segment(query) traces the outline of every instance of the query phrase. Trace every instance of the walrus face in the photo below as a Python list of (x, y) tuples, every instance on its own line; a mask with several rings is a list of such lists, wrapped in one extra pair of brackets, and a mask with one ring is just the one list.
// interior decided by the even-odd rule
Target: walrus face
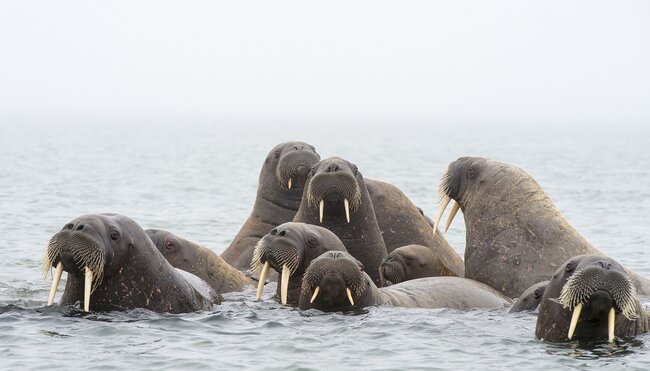
[(185, 245), (180, 238), (169, 232), (161, 230), (149, 229), (145, 231), (156, 247), (165, 258), (173, 267), (189, 272), (193, 272), (194, 269), (193, 264), (195, 260), (193, 256), (188, 256), (188, 254), (195, 254), (195, 250), (183, 248)]
[(362, 177), (356, 166), (345, 160), (337, 157), (333, 157), (322, 161), (312, 167), (307, 189), (307, 200), (310, 207), (319, 207), (320, 222), (322, 223), (324, 218), (333, 219), (345, 219), (349, 224), (350, 220), (350, 214), (355, 212), (361, 204), (361, 190), (359, 184), (362, 180)]
[(311, 167), (319, 161), (320, 157), (316, 152), (313, 146), (304, 142), (288, 142), (280, 144), (270, 151), (265, 162), (273, 168), (274, 168), (275, 178), (282, 189), (289, 190), (297, 190), (301, 192), (304, 186)]
[(380, 266), (380, 275), (382, 286), (386, 286), (402, 282), (408, 280), (425, 277), (432, 276), (432, 273), (428, 273), (433, 269), (431, 262), (435, 257), (430, 249), (424, 246), (416, 245), (407, 245), (394, 250), (385, 259)]
[(324, 311), (346, 310), (363, 307), (368, 300), (370, 279), (363, 270), (363, 265), (346, 252), (331, 251), (325, 253), (313, 260), (305, 272), (302, 283), (300, 305), (301, 309), (315, 308)]
[[(63, 271), (68, 272), (68, 281), (73, 281), (84, 287), (84, 310), (89, 311), (90, 296), (101, 284), (104, 277), (109, 276), (117, 272), (124, 263), (126, 255), (123, 250), (133, 249), (133, 238), (131, 233), (124, 233), (129, 231), (129, 226), (123, 225), (122, 219), (109, 217), (112, 215), (88, 215), (77, 218), (65, 225), (60, 232), (56, 233), (50, 240), (43, 259), (43, 268), (46, 275), (52, 267), (56, 268), (49, 299), (48, 305), (52, 304)], [(74, 291), (81, 292), (80, 288)]]
[(594, 255), (581, 255), (568, 260), (558, 269), (548, 284), (541, 302), (535, 335), (540, 339), (553, 342), (561, 342), (574, 339), (608, 339), (612, 342), (615, 335), (624, 336), (635, 335), (638, 331), (638, 322), (644, 321), (641, 327), (647, 331), (647, 320), (636, 295), (635, 287), (622, 266), (612, 259)]

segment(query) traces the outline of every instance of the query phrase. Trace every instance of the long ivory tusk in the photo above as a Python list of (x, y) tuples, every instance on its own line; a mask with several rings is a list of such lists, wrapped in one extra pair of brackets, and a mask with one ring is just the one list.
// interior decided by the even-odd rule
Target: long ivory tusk
[(288, 183), (288, 189), (291, 189), (292, 187), (292, 180), (293, 179), (289, 178)]
[(317, 286), (310, 300), (310, 304), (311, 302), (312, 304), (318, 295), (320, 290), (320, 287)]
[(321, 200), (319, 204), (319, 208), (320, 222), (321, 224), (323, 221), (324, 203), (324, 200)]
[(84, 311), (88, 312), (89, 310), (91, 294), (92, 283), (93, 277), (93, 273), (91, 269), (87, 267), (85, 269), (85, 280), (84, 301)]
[(262, 294), (265, 284), (265, 282), (268, 276), (270, 268), (270, 264), (267, 260), (264, 264), (259, 278), (258, 285), (256, 293), (256, 297), (255, 300), (258, 301), (261, 299)]
[(351, 291), (350, 289), (346, 287), (346, 291), (347, 297), (351, 305), (354, 305), (354, 302)]
[(453, 205), (447, 220), (445, 227), (445, 233), (448, 231), (449, 227), (455, 216), (460, 207), (460, 206), (457, 202), (453, 201)]
[(576, 326), (582, 309), (582, 304), (578, 304), (574, 309), (568, 333), (568, 339), (571, 340), (575, 331)]
[(614, 307), (612, 307), (609, 312), (608, 317), (608, 338), (610, 342), (614, 342), (615, 332), (615, 311)]
[(289, 278), (291, 273), (289, 268), (287, 265), (283, 265), (281, 283), (281, 301), (283, 305), (286, 305), (287, 301), (288, 292), (288, 288)]
[(434, 236), (435, 236), (440, 220), (446, 208), (451, 200), (450, 196), (444, 195), (442, 200), (441, 201), (436, 215), (434, 221), (434, 225), (433, 232)]
[(49, 296), (47, 306), (52, 305), (55, 297), (63, 270), (63, 266), (61, 262), (60, 261), (57, 265), (55, 273), (53, 277), (53, 279)]
[(344, 206), (346, 215), (347, 223), (350, 223), (350, 217), (349, 202), (347, 198), (345, 198), (344, 201)]

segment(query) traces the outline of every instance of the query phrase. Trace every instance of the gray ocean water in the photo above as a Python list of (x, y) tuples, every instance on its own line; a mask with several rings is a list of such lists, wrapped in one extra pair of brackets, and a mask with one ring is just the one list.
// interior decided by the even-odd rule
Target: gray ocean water
[[(168, 120), (44, 120), (40, 122), (6, 121), (0, 123), (0, 320), (0, 369), (87, 368), (185, 369), (190, 368), (241, 369), (514, 369), (650, 368), (649, 335), (616, 343), (551, 345), (534, 339), (535, 316), (527, 313), (511, 315), (499, 310), (422, 310), (376, 307), (354, 314), (306, 312), (280, 306), (272, 300), (275, 285), (268, 285), (263, 302), (254, 302), (253, 290), (225, 296), (229, 300), (209, 311), (179, 315), (157, 314), (145, 311), (86, 314), (75, 308), (45, 307), (50, 283), (43, 279), (40, 264), (48, 239), (70, 220), (84, 213), (116, 212), (130, 216), (145, 228), (164, 228), (219, 252), (226, 248), (252, 209), (260, 167), (268, 151), (280, 141), (301, 140), (314, 144), (322, 157), (339, 156), (356, 163), (364, 176), (396, 184), (429, 215), (435, 214), (439, 178), (449, 162), (463, 155), (487, 157), (521, 166), (535, 177), (575, 227), (595, 246), (637, 272), (650, 278), (650, 218), (650, 168), (649, 129), (641, 127), (593, 127), (533, 126), (523, 127), (393, 123), (376, 126), (350, 123), (261, 121), (256, 123)], [(446, 237), (462, 257), (465, 242), (462, 218), (457, 217)]]

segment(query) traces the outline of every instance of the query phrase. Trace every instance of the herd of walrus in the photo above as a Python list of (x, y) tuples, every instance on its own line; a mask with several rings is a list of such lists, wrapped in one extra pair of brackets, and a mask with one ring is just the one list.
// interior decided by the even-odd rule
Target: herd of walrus
[[(349, 311), (375, 305), (466, 310), (474, 308), (510, 308), (510, 312), (529, 310), (537, 314), (536, 338), (551, 342), (600, 339), (613, 341), (615, 337), (631, 337), (648, 332), (648, 317), (638, 295), (650, 295), (650, 281), (632, 272), (591, 245), (567, 221), (533, 177), (520, 168), (484, 158), (463, 157), (450, 164), (440, 183), (440, 207), (432, 221), (403, 192), (389, 183), (364, 178), (357, 166), (342, 158), (334, 157), (322, 160), (312, 145), (303, 142), (287, 142), (274, 147), (263, 162), (254, 208), (228, 248), (219, 257), (212, 250), (163, 230), (145, 230), (127, 216), (112, 214), (85, 215), (72, 220), (50, 239), (43, 261), (45, 273), (54, 271), (48, 305), (53, 304), (63, 271), (67, 272), (66, 287), (60, 299), (60, 305), (81, 305), (85, 311), (106, 311), (142, 308), (157, 312), (178, 313), (209, 309), (223, 300), (222, 294), (256, 286), (256, 300), (260, 300), (267, 282), (277, 280), (277, 299), (281, 304), (325, 311)], [(464, 260), (453, 250), (442, 235), (440, 221), (450, 203), (452, 207), (444, 227), (445, 232), (459, 209), (465, 218), (466, 242)]]

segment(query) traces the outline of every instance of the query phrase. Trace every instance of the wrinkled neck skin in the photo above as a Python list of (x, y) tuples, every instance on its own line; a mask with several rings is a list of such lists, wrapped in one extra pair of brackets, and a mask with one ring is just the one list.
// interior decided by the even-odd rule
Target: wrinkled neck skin
[[(328, 205), (325, 209), (323, 223), (320, 222), (318, 205), (309, 205), (306, 192), (303, 195), (299, 210), (293, 221), (307, 223), (327, 228), (338, 236), (349, 253), (363, 263), (365, 269), (376, 284), (380, 285), (379, 265), (388, 254), (378, 226), (370, 196), (361, 175), (357, 179), (361, 194), (361, 204), (356, 210), (351, 212), (351, 221), (347, 224), (342, 204), (337, 206)], [(307, 180), (306, 185), (311, 181), (311, 175)]]
[[(92, 293), (90, 303), (90, 311), (100, 311), (128, 310), (136, 308), (143, 308), (158, 312), (180, 313), (210, 308), (218, 299), (213, 302), (202, 296), (172, 267), (156, 249), (147, 236), (147, 245), (135, 244), (131, 253), (123, 266), (116, 270), (106, 271), (102, 282), (96, 290)], [(79, 275), (68, 274), (65, 290), (60, 302), (61, 305), (72, 305), (79, 301), (83, 303), (84, 277)]]
[[(548, 279), (563, 262), (574, 256), (582, 254), (602, 254), (588, 243), (567, 221), (536, 181), (525, 172), (517, 168), (496, 163), (485, 170), (481, 177), (487, 181), (482, 186), (466, 190), (458, 201), (465, 219), (466, 233), (465, 268), (466, 277), (485, 283), (511, 297), (517, 297), (533, 284)], [(494, 274), (494, 266), (503, 267), (499, 275)]]
[(266, 223), (272, 226), (269, 230), (278, 225), (292, 220), (300, 206), (304, 187), (294, 187), (290, 189), (285, 188), (279, 183), (274, 170), (265, 164), (262, 169), (260, 174), (256, 199), (251, 217), (259, 218)]

